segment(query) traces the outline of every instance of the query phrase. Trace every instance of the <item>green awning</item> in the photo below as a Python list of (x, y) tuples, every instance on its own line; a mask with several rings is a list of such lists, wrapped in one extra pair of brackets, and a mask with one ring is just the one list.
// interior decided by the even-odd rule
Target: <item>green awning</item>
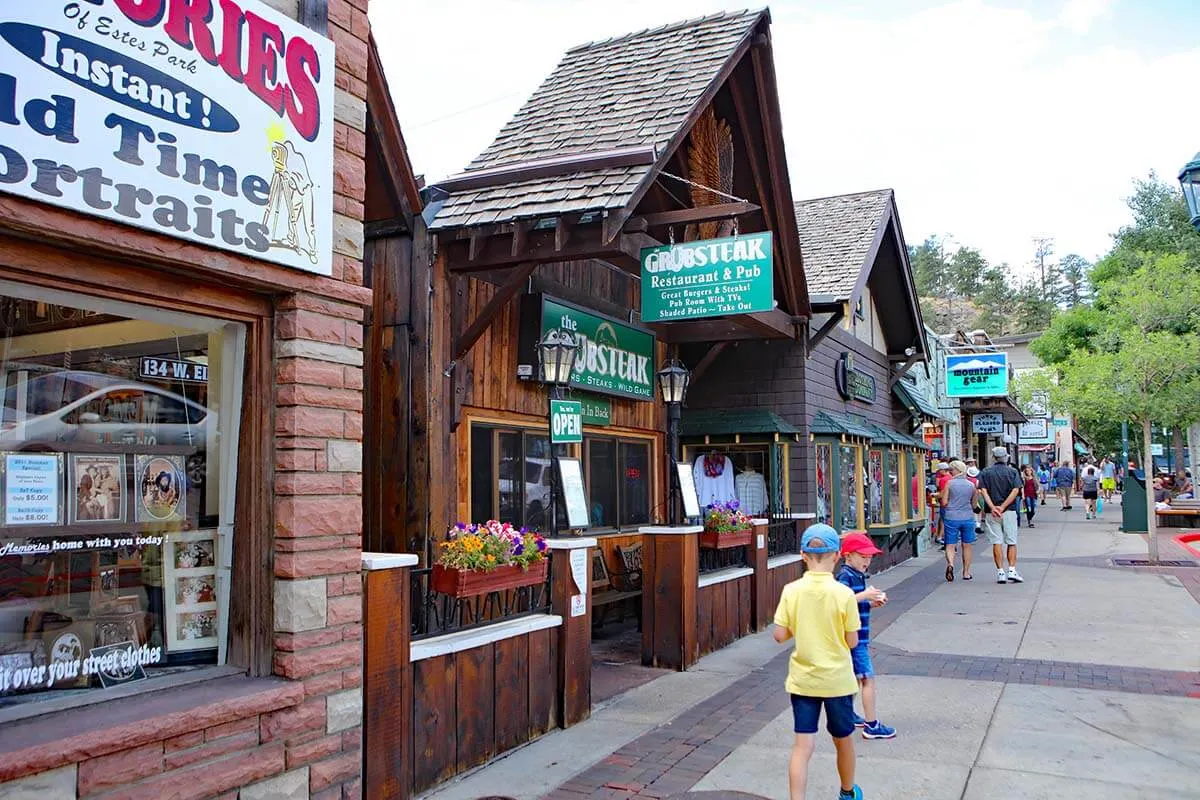
[(1090, 449), (1086, 446), (1079, 442), (1074, 442), (1074, 450), (1077, 455), (1086, 455), (1090, 453)]
[(813, 416), (810, 426), (810, 432), (815, 436), (840, 436), (844, 435), (861, 439), (872, 440), (875, 434), (873, 428), (860, 418), (828, 411), (819, 411)]
[(946, 417), (920, 392), (913, 387), (907, 386), (904, 381), (898, 381), (893, 387), (893, 392), (897, 398), (913, 417), (927, 421), (948, 421)]
[(686, 409), (682, 410), (680, 433), (685, 437), (779, 434), (789, 436), (800, 434), (801, 430), (770, 410), (761, 408), (726, 410), (700, 409), (694, 410)]
[(895, 430), (872, 424), (870, 426), (876, 433), (872, 438), (874, 444), (888, 444), (904, 448), (928, 449), (926, 444), (922, 440)]

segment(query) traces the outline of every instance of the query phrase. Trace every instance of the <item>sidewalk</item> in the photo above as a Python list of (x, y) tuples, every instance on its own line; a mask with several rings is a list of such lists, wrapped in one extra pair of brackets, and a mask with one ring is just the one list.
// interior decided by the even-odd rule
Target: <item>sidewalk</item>
[[(1200, 798), (1200, 604), (1200, 568), (1112, 567), (1112, 556), (1145, 557), (1145, 537), (1118, 533), (1117, 508), (1098, 521), (1084, 521), (1081, 507), (1067, 513), (1045, 505), (1033, 530), (1021, 529), (1021, 584), (996, 585), (988, 547), (979, 548), (974, 583), (945, 583), (940, 551), (906, 563), (874, 579), (891, 601), (873, 617), (882, 718), (900, 730), (891, 741), (858, 741), (858, 779), (868, 798), (976, 800), (1076, 797), (1103, 800), (1160, 796)], [(669, 673), (601, 704), (585, 724), (552, 734), (428, 796), (440, 800), (468, 800), (488, 796), (532, 799), (730, 797), (786, 798), (786, 760), (791, 741), (791, 717), (782, 688), (787, 653), (764, 632), (704, 659), (688, 673)], [(810, 780), (809, 798), (837, 797), (831, 745), (826, 737), (819, 743)], [(1163, 559), (1188, 557), (1162, 537)]]

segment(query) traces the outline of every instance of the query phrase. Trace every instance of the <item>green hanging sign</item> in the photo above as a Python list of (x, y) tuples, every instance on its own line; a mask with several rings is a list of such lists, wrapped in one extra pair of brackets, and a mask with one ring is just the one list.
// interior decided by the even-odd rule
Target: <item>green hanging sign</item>
[(689, 242), (643, 249), (641, 253), (641, 313), (644, 322), (661, 322), (771, 311), (774, 307), (772, 233), (763, 232), (718, 239)]
[(583, 422), (581, 405), (580, 401), (550, 400), (550, 440), (552, 444), (566, 444), (581, 443), (583, 438)]
[(609, 400), (599, 397), (582, 396), (579, 401), (582, 409), (583, 424), (597, 426), (610, 426), (612, 419), (612, 404)]

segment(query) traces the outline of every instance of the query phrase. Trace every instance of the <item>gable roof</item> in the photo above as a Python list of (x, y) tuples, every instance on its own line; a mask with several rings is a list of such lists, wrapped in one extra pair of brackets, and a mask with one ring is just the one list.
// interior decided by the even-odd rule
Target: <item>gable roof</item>
[(892, 189), (878, 190), (796, 202), (797, 220), (808, 288), (811, 296), (825, 296), (834, 301), (845, 301), (851, 298), (862, 270), (871, 267), (867, 262), (880, 225), (886, 223), (886, 215), (893, 196)]
[(596, 161), (570, 173), (530, 178), (452, 193), (431, 226), (432, 230), (507, 222), (515, 219), (625, 208), (669, 145), (680, 137), (693, 111), (735, 56), (744, 51), (760, 22), (770, 18), (766, 10), (726, 12), (583, 45), (569, 50), (557, 67), (482, 153), (454, 180), (478, 172), (568, 156), (653, 147), (653, 156), (631, 166), (595, 166)]

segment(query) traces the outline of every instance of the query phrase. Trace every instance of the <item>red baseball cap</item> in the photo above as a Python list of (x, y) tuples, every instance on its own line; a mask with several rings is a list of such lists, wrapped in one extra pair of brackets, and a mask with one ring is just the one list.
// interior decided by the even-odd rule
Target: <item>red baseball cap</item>
[(841, 551), (843, 555), (856, 552), (866, 555), (874, 555), (884, 552), (874, 545), (871, 539), (866, 533), (859, 531), (852, 531), (844, 534), (842, 538), (842, 544)]

